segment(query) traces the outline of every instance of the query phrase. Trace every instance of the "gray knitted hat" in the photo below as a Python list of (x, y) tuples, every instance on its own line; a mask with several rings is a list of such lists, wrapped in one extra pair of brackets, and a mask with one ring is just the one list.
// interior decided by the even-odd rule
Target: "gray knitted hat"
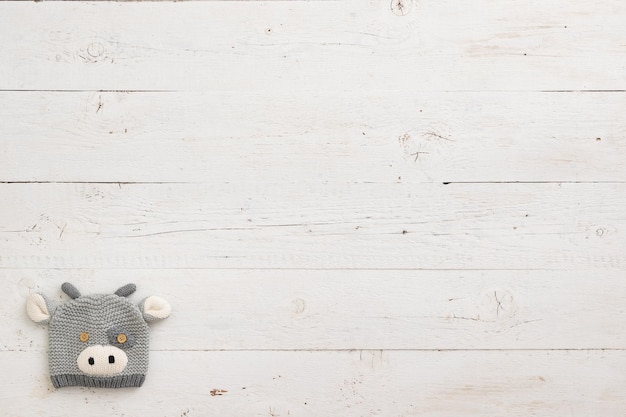
[(170, 305), (160, 297), (152, 296), (146, 298), (137, 306), (125, 298), (134, 292), (136, 288), (134, 284), (128, 284), (120, 288), (113, 294), (101, 294), (81, 296), (80, 292), (70, 283), (64, 283), (61, 288), (72, 300), (55, 307), (43, 294), (35, 293), (29, 295), (27, 302), (27, 312), (30, 318), (37, 323), (49, 324), (49, 362), (51, 379), (55, 388), (71, 386), (105, 387), (109, 388), (128, 387), (138, 387), (143, 384), (148, 366), (148, 355), (149, 333), (147, 323), (167, 318), (171, 311)]

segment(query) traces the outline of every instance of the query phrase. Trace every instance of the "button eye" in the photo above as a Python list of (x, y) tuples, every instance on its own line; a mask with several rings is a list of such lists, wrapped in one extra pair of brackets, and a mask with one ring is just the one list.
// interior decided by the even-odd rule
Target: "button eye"
[(119, 326), (115, 326), (107, 330), (107, 338), (110, 344), (121, 349), (129, 349), (133, 347), (135, 343), (135, 339), (132, 334), (128, 332), (126, 328)]
[(89, 334), (85, 332), (81, 332), (79, 336), (80, 341), (83, 342), (83, 343), (88, 341), (89, 339)]

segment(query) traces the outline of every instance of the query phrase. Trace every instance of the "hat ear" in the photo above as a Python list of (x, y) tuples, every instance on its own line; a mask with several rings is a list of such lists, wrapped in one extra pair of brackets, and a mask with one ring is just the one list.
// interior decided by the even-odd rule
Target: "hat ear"
[(80, 291), (73, 285), (68, 282), (66, 282), (62, 284), (61, 288), (63, 292), (73, 299), (79, 298), (81, 295)]
[(169, 303), (161, 297), (155, 296), (149, 296), (142, 301), (139, 305), (140, 311), (142, 312), (144, 320), (148, 323), (165, 319), (170, 315), (171, 311), (171, 307)]
[(116, 290), (114, 294), (119, 296), (122, 297), (127, 297), (132, 294), (136, 291), (136, 285), (131, 283), (130, 283), (123, 286)]
[(52, 310), (50, 302), (41, 294), (37, 293), (33, 293), (28, 296), (26, 304), (26, 308), (28, 316), (35, 322), (42, 324), (46, 324), (50, 321), (51, 315)]

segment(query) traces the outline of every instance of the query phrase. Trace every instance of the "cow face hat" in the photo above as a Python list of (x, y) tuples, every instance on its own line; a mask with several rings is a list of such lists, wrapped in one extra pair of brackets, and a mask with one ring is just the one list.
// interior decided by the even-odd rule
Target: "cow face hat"
[(51, 379), (55, 388), (70, 386), (105, 387), (109, 388), (128, 387), (138, 387), (143, 384), (148, 367), (149, 345), (149, 333), (147, 323), (167, 318), (171, 311), (170, 305), (164, 300), (156, 296), (147, 297), (137, 305), (130, 302), (126, 297), (132, 294), (136, 289), (135, 284), (128, 284), (120, 288), (113, 294), (82, 295), (71, 283), (64, 283), (61, 288), (72, 300), (56, 306), (40, 293), (31, 293), (27, 301), (27, 312), (30, 318), (37, 323), (49, 324), (49, 362)]

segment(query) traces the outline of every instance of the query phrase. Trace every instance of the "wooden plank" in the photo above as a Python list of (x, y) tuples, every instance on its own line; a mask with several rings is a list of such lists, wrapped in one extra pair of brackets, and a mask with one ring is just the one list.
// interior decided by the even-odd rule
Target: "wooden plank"
[(282, 182), (286, 179), (303, 183), (330, 180), (373, 182), (527, 181), (626, 181), (626, 122), (621, 115), (626, 107), (626, 94), (598, 93), (441, 93), (299, 95), (171, 93), (100, 93), (1, 92), (0, 102), (3, 139), (0, 143), (0, 181), (220, 182), (235, 181)]
[(626, 406), (624, 398), (626, 357), (623, 351), (445, 352), (384, 351), (324, 352), (151, 352), (151, 367), (144, 385), (141, 389), (102, 389), (66, 388), (54, 393), (47, 379), (44, 354), (28, 352), (0, 352), (0, 366), (11, 377), (2, 379), (0, 394), (4, 413), (16, 417), (39, 415), (62, 417), (79, 410), (83, 415), (112, 417), (144, 414), (147, 407), (152, 407), (152, 414), (166, 417), (204, 415), (237, 416), (309, 416), (332, 415), (387, 416), (427, 415), (432, 416), (552, 416), (556, 415), (621, 417)]
[(386, 184), (333, 182), (303, 185), (296, 179), (279, 184), (239, 183), (234, 178), (232, 183), (210, 184), (0, 184), (0, 238), (0, 267), (71, 268), (270, 268), (334, 269), (339, 268), (452, 269), (607, 269), (624, 267), (626, 238), (621, 231), (625, 229), (626, 184)]
[(405, 17), (394, 14), (387, 0), (366, 2), (351, 0), (338, 2), (259, 2), (111, 3), (44, 2), (40, 4), (21, 2), (3, 4), (0, 20), (0, 53), (4, 60), (0, 68), (0, 89), (179, 90), (284, 92), (341, 91), (508, 90), (606, 90), (623, 89), (626, 81), (626, 51), (622, 45), (626, 34), (626, 4), (620, 0), (601, 0), (593, 2), (558, 0), (520, 5), (514, 0), (499, 1), (485, 0), (461, 3), (452, 0), (432, 2), (419, 1)]
[(302, 270), (52, 270), (0, 269), (0, 288), (3, 295), (3, 310), (15, 312), (0, 316), (0, 351), (47, 351), (47, 329), (30, 321), (25, 312), (25, 299), (30, 292), (41, 292), (57, 304), (69, 300), (59, 289), (63, 282), (70, 281), (84, 293), (111, 293), (128, 282), (137, 283), (139, 292), (130, 299), (137, 302), (150, 295), (159, 295), (167, 299), (173, 307), (173, 314), (166, 322), (152, 326), (155, 350), (302, 349), (602, 349), (626, 348), (626, 313), (623, 308), (626, 286), (622, 271), (607, 271), (590, 278), (590, 273), (582, 271), (427, 271), (359, 270), (312, 271)]

